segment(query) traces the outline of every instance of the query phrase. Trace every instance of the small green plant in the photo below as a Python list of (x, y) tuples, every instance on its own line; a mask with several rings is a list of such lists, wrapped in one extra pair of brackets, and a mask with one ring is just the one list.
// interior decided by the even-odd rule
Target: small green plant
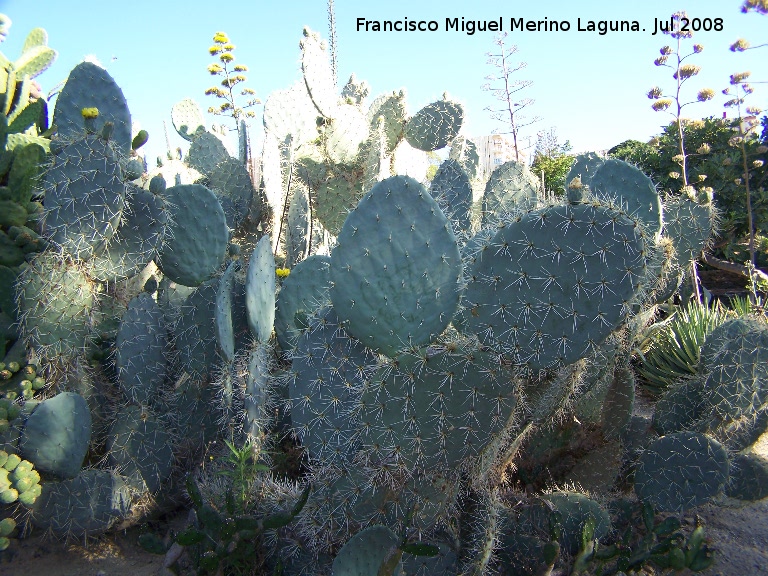
[(270, 468), (257, 460), (255, 445), (248, 440), (242, 447), (238, 447), (235, 443), (229, 440), (225, 440), (228, 451), (224, 458), (224, 467), (216, 473), (231, 480), (231, 486), (228, 490), (237, 510), (245, 511), (252, 496), (252, 485), (261, 472), (269, 472)]
[(590, 530), (594, 531), (594, 521), (586, 523), (583, 530), (581, 548), (574, 560), (572, 575), (585, 574), (607, 576), (622, 573), (646, 573), (644, 569), (655, 568), (654, 574), (668, 574), (688, 569), (693, 572), (699, 572), (714, 565), (714, 551), (708, 546), (702, 521), (697, 515), (693, 531), (683, 526), (679, 518), (670, 515), (663, 519), (658, 518), (652, 506), (646, 503), (633, 503), (619, 501), (616, 524), (617, 540), (603, 546), (591, 538)]
[[(253, 574), (264, 559), (265, 544), (262, 539), (266, 530), (277, 530), (289, 525), (299, 514), (306, 503), (310, 493), (311, 485), (307, 486), (298, 501), (290, 511), (274, 513), (270, 515), (261, 517), (250, 514), (243, 514), (230, 491), (224, 510), (219, 510), (210, 503), (205, 501), (198, 485), (192, 478), (187, 478), (186, 486), (196, 517), (196, 523), (176, 535), (176, 543), (188, 549), (196, 567), (196, 573), (200, 575), (217, 574), (237, 575)], [(232, 451), (240, 463), (245, 461), (245, 448)]]

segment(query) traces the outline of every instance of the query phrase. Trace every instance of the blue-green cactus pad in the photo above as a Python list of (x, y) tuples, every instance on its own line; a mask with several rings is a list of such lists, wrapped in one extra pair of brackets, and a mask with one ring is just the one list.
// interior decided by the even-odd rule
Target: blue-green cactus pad
[(272, 92), (265, 102), (263, 114), (265, 130), (272, 134), (281, 142), (289, 140), (291, 146), (295, 148), (314, 140), (317, 136), (317, 128), (316, 121), (318, 113), (308, 93), (306, 84), (302, 81), (295, 84), (289, 89)]
[(538, 201), (537, 193), (539, 186), (535, 177), (525, 164), (511, 160), (495, 168), (488, 180), (482, 200), (482, 220), (483, 226), (498, 222), (516, 213), (536, 208)]
[(193, 139), (187, 154), (186, 160), (189, 165), (209, 177), (217, 165), (229, 158), (230, 156), (221, 140), (212, 133), (204, 131), (200, 133)]
[(308, 326), (308, 322), (312, 313), (330, 302), (329, 292), (330, 288), (330, 258), (322, 255), (312, 255), (295, 266), (288, 277), (283, 280), (276, 302), (275, 325), (275, 330), (278, 341), (284, 351), (290, 351), (295, 345), (303, 330)]
[(113, 423), (107, 439), (107, 451), (111, 465), (116, 466), (120, 473), (140, 492), (148, 491), (155, 495), (160, 489), (162, 484), (171, 474), (174, 461), (172, 438), (165, 425), (145, 409), (135, 406), (129, 406), (119, 414)]
[(205, 122), (202, 110), (195, 100), (189, 98), (185, 98), (172, 107), (171, 115), (172, 123), (178, 134), (187, 140), (192, 141), (199, 131), (205, 131)]
[(476, 144), (472, 141), (462, 136), (458, 136), (452, 143), (449, 158), (458, 161), (471, 180), (476, 178), (481, 170), (480, 159)]
[(78, 394), (71, 392), (63, 392), (44, 401), (37, 406), (27, 420), (19, 444), (21, 455), (34, 463), (35, 467), (41, 471), (50, 473), (62, 478), (74, 478), (79, 472), (88, 450), (91, 436), (91, 415), (85, 399)]
[(311, 237), (311, 214), (309, 193), (307, 189), (301, 182), (293, 188), (287, 218), (285, 234), (285, 249), (286, 253), (285, 268), (292, 268), (304, 258), (308, 250)]
[(449, 159), (441, 164), (430, 184), (430, 192), (444, 212), (452, 222), (456, 233), (468, 233), (470, 229), (473, 194), (468, 175), (458, 161)]
[(579, 493), (573, 492), (556, 492), (543, 496), (554, 506), (555, 510), (561, 514), (561, 525), (560, 544), (572, 554), (576, 554), (581, 546), (583, 529), (590, 516), (595, 520), (594, 539), (599, 540), (605, 537), (611, 530), (610, 514), (595, 501)]
[(181, 370), (185, 372), (195, 380), (205, 377), (219, 361), (216, 343), (215, 320), (215, 309), (218, 286), (218, 279), (211, 279), (201, 285), (190, 294), (179, 308), (177, 313), (177, 317), (172, 330), (172, 343), (177, 353), (177, 357)]
[(405, 127), (405, 138), (410, 145), (417, 149), (425, 151), (432, 151), (445, 147), (457, 136), (462, 126), (464, 117), (464, 109), (460, 104), (447, 100), (441, 100), (425, 106), (409, 119)]
[(742, 317), (728, 320), (716, 328), (708, 335), (702, 348), (700, 365), (706, 376), (704, 387), (704, 397), (707, 406), (725, 420), (754, 414), (768, 402), (768, 326), (762, 319), (751, 317)]
[[(379, 525), (369, 527), (354, 535), (340, 550), (333, 563), (333, 576), (377, 576), (381, 573), (380, 568), (396, 553), (400, 543), (400, 538), (387, 527)], [(393, 567), (395, 571), (397, 574), (397, 567)]]
[(270, 239), (267, 234), (260, 239), (251, 256), (246, 279), (246, 303), (248, 323), (254, 338), (261, 343), (265, 343), (269, 340), (274, 326), (275, 308), (276, 270), (274, 257), (272, 253)]
[(663, 206), (659, 195), (651, 179), (638, 168), (626, 162), (616, 159), (607, 159), (599, 166), (591, 178), (589, 186), (594, 195), (598, 198), (616, 203), (623, 209), (644, 224), (650, 234), (657, 235), (661, 233), (663, 222)]
[(252, 222), (259, 222), (266, 207), (262, 196), (255, 191), (252, 180), (244, 164), (234, 158), (228, 157), (215, 166), (209, 174), (210, 186), (221, 202), (230, 228), (236, 229), (249, 214)]
[(500, 229), (472, 270), (463, 303), (471, 312), (464, 315), (467, 329), (479, 336), (481, 341), (508, 353), (515, 363), (537, 369), (570, 364), (589, 354), (623, 322), (644, 287), (646, 272), (646, 238), (636, 222), (618, 210), (595, 204), (557, 205), (533, 211), (519, 217)]
[(576, 177), (580, 178), (582, 186), (590, 186), (592, 177), (597, 170), (606, 160), (600, 157), (594, 152), (590, 152), (577, 155), (566, 177), (565, 183), (567, 188)]
[(338, 235), (349, 212), (355, 207), (363, 192), (362, 183), (354, 179), (350, 179), (340, 170), (338, 174), (334, 169), (329, 169), (327, 176), (316, 185), (314, 196), (314, 215), (331, 234)]
[(95, 136), (87, 136), (62, 147), (52, 158), (52, 163), (45, 173), (42, 184), (45, 194), (45, 211), (44, 230), (47, 237), (56, 245), (75, 258), (86, 260), (103, 250), (117, 230), (124, 209), (127, 185), (123, 182), (121, 169), (111, 144)]
[(232, 261), (219, 280), (215, 308), (215, 322), (216, 340), (223, 359), (228, 362), (233, 362), (235, 354), (235, 338), (233, 318), (233, 302), (235, 283), (235, 275), (239, 267), (239, 261)]
[(143, 292), (131, 300), (126, 311), (123, 315), (117, 335), (115, 345), (116, 350), (115, 363), (120, 388), (127, 399), (140, 404), (150, 404), (157, 401), (160, 388), (164, 382), (167, 370), (166, 328), (163, 312), (150, 294)]
[(299, 338), (292, 356), (292, 365), (288, 375), (291, 419), (294, 428), (312, 456), (326, 462), (340, 462), (352, 456), (358, 447), (353, 438), (355, 432), (353, 412), (357, 408), (361, 389), (376, 364), (375, 354), (346, 332), (340, 323), (333, 308), (328, 307), (320, 311), (309, 327)]
[(453, 352), (432, 353), (428, 348), (419, 352), (399, 357), (397, 367), (384, 369), (366, 385), (359, 408), (364, 443), (368, 451), (378, 450), (380, 459), (399, 458), (411, 467), (416, 465), (424, 469), (453, 468), (467, 463), (482, 452), (495, 435), (504, 430), (510, 416), (518, 405), (510, 376), (500, 365), (498, 356), (492, 353), (469, 349), (459, 349)]
[(729, 475), (729, 464), (727, 452), (719, 442), (705, 435), (693, 432), (679, 432), (661, 437), (642, 453), (636, 467), (634, 483), (635, 491), (639, 499), (652, 505), (656, 510), (668, 512), (681, 512), (705, 503), (721, 493), (726, 485)]
[(100, 534), (106, 531), (129, 513), (131, 505), (130, 489), (119, 475), (105, 471), (92, 469), (83, 471), (75, 478), (60, 482), (43, 482), (42, 494), (35, 502), (32, 508), (32, 521), (35, 526), (44, 529), (50, 529), (55, 535), (77, 538)]
[(322, 140), (325, 152), (331, 161), (338, 164), (354, 162), (358, 155), (361, 145), (367, 140), (369, 133), (369, 125), (357, 106), (349, 104), (340, 104), (332, 110), (333, 117), (326, 120), (322, 128)]
[(304, 27), (303, 32), (304, 37), (300, 42), (302, 53), (302, 69), (307, 90), (318, 111), (324, 116), (331, 117), (334, 110), (338, 103), (339, 99), (336, 89), (327, 46), (316, 32), (311, 31), (308, 27)]
[(382, 126), (385, 139), (385, 148), (386, 154), (391, 154), (402, 139), (404, 135), (404, 130), (406, 118), (405, 93), (402, 91), (381, 95), (372, 102), (367, 113), (367, 119), (372, 133), (377, 128), (380, 117), (383, 122)]
[(98, 117), (91, 124), (94, 132), (100, 133), (107, 122), (112, 123), (113, 128), (110, 140), (116, 144), (124, 155), (131, 151), (131, 116), (123, 93), (114, 80), (102, 67), (88, 62), (83, 62), (74, 67), (69, 75), (66, 83), (56, 100), (53, 122), (57, 130), (57, 137), (64, 140), (82, 137), (85, 132), (85, 123), (82, 114), (82, 108), (97, 108), (99, 112)]
[(174, 186), (166, 189), (162, 196), (169, 218), (168, 234), (162, 246), (157, 263), (162, 272), (173, 281), (184, 286), (197, 286), (214, 275), (223, 263), (227, 250), (229, 233), (224, 212), (214, 193), (201, 184)]
[(331, 257), (331, 299), (339, 317), (348, 323), (348, 331), (366, 345), (385, 354), (394, 355), (403, 348), (428, 344), (448, 326), (457, 308), (460, 291), (461, 262), (457, 242), (449, 222), (427, 190), (414, 179), (404, 176), (394, 176), (376, 184), (346, 219)]
[(167, 214), (160, 197), (128, 183), (125, 206), (119, 227), (105, 251), (91, 258), (89, 273), (94, 279), (104, 282), (112, 282), (135, 276), (156, 257), (166, 235)]
[(37, 256), (21, 274), (17, 286), (18, 302), (22, 331), (28, 344), (36, 348), (43, 358), (71, 357), (84, 347), (90, 336), (96, 302), (96, 287), (88, 277), (83, 267), (51, 252), (43, 252)]
[(677, 259), (682, 263), (686, 263), (697, 258), (701, 251), (705, 248), (715, 231), (715, 217), (714, 208), (711, 204), (703, 205), (682, 196), (678, 196), (667, 200), (664, 204), (664, 232), (672, 241), (675, 247)]

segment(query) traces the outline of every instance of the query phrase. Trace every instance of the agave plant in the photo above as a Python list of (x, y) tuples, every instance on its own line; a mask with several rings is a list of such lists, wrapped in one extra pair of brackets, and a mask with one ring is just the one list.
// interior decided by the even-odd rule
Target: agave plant
[(708, 334), (728, 318), (730, 313), (718, 303), (710, 306), (693, 299), (691, 302), (677, 310), (665, 319), (649, 327), (641, 344), (636, 350), (640, 358), (637, 370), (641, 377), (641, 385), (654, 395), (661, 394), (672, 383), (682, 377), (696, 374), (700, 356), (700, 348)]

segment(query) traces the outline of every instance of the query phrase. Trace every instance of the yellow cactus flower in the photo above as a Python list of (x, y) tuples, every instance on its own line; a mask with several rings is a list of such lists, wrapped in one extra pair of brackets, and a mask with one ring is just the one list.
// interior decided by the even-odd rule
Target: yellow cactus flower
[(98, 108), (94, 107), (81, 108), (81, 114), (84, 119), (94, 119), (99, 116), (99, 112)]
[(277, 268), (276, 271), (276, 275), (280, 278), (284, 278), (290, 275), (290, 269), (286, 268)]

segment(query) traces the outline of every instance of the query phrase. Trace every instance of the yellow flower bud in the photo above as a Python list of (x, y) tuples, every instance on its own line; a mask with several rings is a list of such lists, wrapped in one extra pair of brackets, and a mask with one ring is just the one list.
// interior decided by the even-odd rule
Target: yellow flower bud
[(94, 119), (99, 116), (99, 112), (98, 108), (94, 107), (81, 108), (81, 114), (84, 119)]

